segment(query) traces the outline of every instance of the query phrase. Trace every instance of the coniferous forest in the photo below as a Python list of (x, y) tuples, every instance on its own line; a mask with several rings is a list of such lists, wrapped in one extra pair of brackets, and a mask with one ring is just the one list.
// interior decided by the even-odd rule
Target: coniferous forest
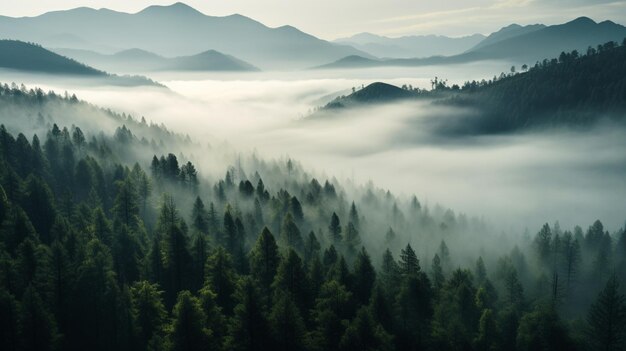
[(365, 7), (355, 1), (194, 1), (194, 5), (150, 1), (19, 0), (0, 3), (0, 351), (540, 351), (625, 351), (626, 343), (626, 25), (626, 0), (583, 1), (495, 0), (405, 1), (369, 0)]
[[(1, 104), (15, 115), (10, 126), (0, 126), (0, 330), (3, 350), (542, 350), (622, 350), (626, 329), (626, 300), (619, 287), (626, 273), (626, 234), (623, 228), (609, 233), (600, 221), (570, 228), (538, 223), (525, 233), (497, 233), (485, 222), (437, 206), (430, 207), (415, 197), (405, 199), (372, 186), (358, 187), (331, 179), (316, 179), (291, 158), (267, 162), (254, 157), (238, 157), (232, 165), (214, 170), (223, 176), (205, 175), (183, 151), (203, 147), (162, 127), (92, 106), (71, 97), (5, 84), (0, 91)], [(80, 129), (81, 114), (89, 112), (118, 126), (110, 130)]]

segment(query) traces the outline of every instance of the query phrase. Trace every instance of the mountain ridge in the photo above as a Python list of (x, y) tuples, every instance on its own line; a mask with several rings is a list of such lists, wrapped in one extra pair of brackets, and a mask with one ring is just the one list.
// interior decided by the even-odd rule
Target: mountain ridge
[(40, 43), (47, 47), (48, 38), (54, 35), (80, 33), (80, 37), (87, 43), (69, 42), (67, 48), (99, 51), (103, 48), (109, 48), (108, 54), (131, 48), (138, 48), (164, 56), (188, 56), (204, 51), (208, 48), (227, 53), (262, 68), (292, 69), (309, 67), (354, 54), (370, 57), (370, 55), (347, 45), (340, 45), (320, 39), (291, 26), (270, 27), (248, 17), (237, 14), (219, 17), (207, 15), (181, 3), (166, 6), (148, 7), (134, 14), (102, 9), (82, 8), (50, 12), (38, 16), (17, 18), (9, 17), (0, 17), (0, 37)]

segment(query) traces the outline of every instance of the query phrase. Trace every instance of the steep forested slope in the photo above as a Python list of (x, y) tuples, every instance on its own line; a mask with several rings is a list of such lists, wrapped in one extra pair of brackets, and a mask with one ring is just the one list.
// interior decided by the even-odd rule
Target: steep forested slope
[[(0, 191), (0, 342), (3, 350), (145, 350), (275, 350), (534, 350), (538, 344), (548, 349), (606, 349), (618, 346), (615, 339), (606, 339), (601, 332), (622, 332), (626, 325), (623, 315), (606, 315), (607, 308), (626, 309), (616, 281), (626, 273), (626, 234), (623, 229), (609, 234), (598, 220), (585, 232), (579, 227), (564, 231), (558, 224), (541, 226), (534, 240), (493, 233), (483, 222), (439, 208), (422, 205), (415, 196), (405, 201), (372, 186), (352, 188), (332, 179), (319, 181), (292, 160), (264, 161), (255, 156), (231, 158), (233, 166), (200, 163), (214, 152), (160, 127), (93, 107), (75, 98), (4, 85), (0, 89)], [(587, 316), (587, 307), (601, 289), (600, 299), (590, 307), (587, 322), (567, 323)], [(93, 125), (94, 116), (109, 121), (104, 129)], [(195, 158), (187, 151), (195, 150), (203, 156)]]
[(468, 82), (462, 88), (462, 93), (456, 94), (445, 103), (464, 106), (469, 106), (479, 109), (483, 115), (472, 127), (479, 131), (496, 132), (546, 125), (586, 125), (607, 118), (626, 121), (626, 40), (623, 45), (619, 46), (612, 42), (590, 49), (584, 55), (575, 51), (568, 53), (562, 53), (558, 59), (545, 60), (530, 68), (528, 72), (492, 80), (491, 83)]

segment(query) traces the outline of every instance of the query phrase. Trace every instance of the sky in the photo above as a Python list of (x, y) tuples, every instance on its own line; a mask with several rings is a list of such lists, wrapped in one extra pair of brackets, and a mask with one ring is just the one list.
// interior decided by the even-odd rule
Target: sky
[[(348, 36), (362, 32), (369, 32), (393, 37), (407, 35), (433, 34), (459, 36), (477, 33), (488, 34), (511, 23), (528, 24), (540, 23), (557, 24), (582, 16), (587, 16), (597, 21), (609, 20), (626, 24), (626, 0), (417, 0), (227, 0), (185, 0), (184, 2), (208, 15), (221, 16), (237, 13), (250, 17), (272, 27), (289, 24), (318, 37), (329, 40)], [(37, 15), (50, 11), (79, 7), (106, 8), (124, 12), (134, 13), (150, 5), (170, 5), (176, 0), (23, 0), (15, 1), (1, 0), (0, 5), (0, 15), (16, 17)]]

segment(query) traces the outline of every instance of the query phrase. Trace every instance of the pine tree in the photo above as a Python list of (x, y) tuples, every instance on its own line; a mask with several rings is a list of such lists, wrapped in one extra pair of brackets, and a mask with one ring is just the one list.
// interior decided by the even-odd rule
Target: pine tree
[(132, 303), (132, 312), (134, 321), (137, 328), (139, 349), (145, 349), (151, 340), (155, 340), (163, 337), (167, 315), (165, 308), (162, 301), (162, 291), (158, 291), (158, 285), (150, 283), (146, 281), (140, 281), (133, 284), (131, 289)]
[(139, 198), (134, 182), (129, 177), (123, 181), (117, 182), (117, 193), (115, 198), (114, 207), (115, 218), (125, 225), (129, 228), (136, 229), (138, 224), (139, 208)]
[(626, 337), (626, 297), (619, 292), (619, 283), (615, 274), (613, 274), (606, 284), (589, 310), (587, 320), (589, 327), (588, 337), (594, 349), (601, 350), (622, 350)]
[(355, 350), (374, 350), (381, 351), (388, 350), (390, 351), (394, 349), (392, 342), (392, 337), (384, 329), (381, 325), (374, 320), (370, 312), (366, 307), (362, 307), (357, 313), (357, 315), (350, 323), (341, 339), (340, 345), (339, 349), (348, 351)]
[(358, 248), (361, 244), (361, 241), (358, 230), (352, 222), (349, 222), (346, 230), (344, 240), (345, 246), (347, 251), (346, 252), (349, 257), (352, 258), (356, 255)]
[(400, 277), (400, 268), (389, 249), (387, 249), (383, 255), (382, 263), (380, 273), (380, 280), (387, 297), (395, 297), (398, 289), (401, 278)]
[(257, 241), (250, 253), (250, 272), (253, 279), (257, 282), (266, 301), (268, 300), (271, 295), (271, 286), (280, 263), (280, 258), (277, 245), (273, 236), (267, 227), (265, 227), (257, 240)]
[(479, 322), (478, 336), (476, 338), (474, 342), (475, 348), (477, 349), (489, 351), (490, 350), (497, 350), (497, 341), (498, 333), (495, 319), (493, 313), (492, 309), (485, 309), (482, 313)]
[(287, 293), (280, 293), (272, 309), (269, 319), (272, 334), (274, 339), (275, 349), (284, 350), (292, 350), (294, 351), (305, 350), (306, 346), (306, 332), (305, 325), (298, 308), (291, 294)]
[(25, 291), (20, 304), (18, 319), (19, 343), (20, 350), (31, 350), (35, 351), (44, 350), (54, 350), (57, 348), (59, 339), (56, 323), (52, 315), (47, 309), (42, 300), (31, 285)]
[(225, 343), (226, 349), (243, 351), (248, 350), (271, 350), (272, 346), (269, 323), (265, 315), (263, 304), (260, 299), (256, 290), (254, 282), (249, 278), (244, 278), (239, 287), (236, 294), (236, 298), (237, 304), (234, 309), (234, 315), (231, 322), (228, 327), (228, 336)]
[(357, 301), (362, 305), (366, 305), (369, 301), (373, 287), (376, 281), (376, 273), (369, 256), (364, 247), (358, 253), (354, 266), (353, 290)]
[(199, 196), (197, 196), (192, 211), (192, 228), (196, 231), (203, 234), (208, 234), (209, 230), (208, 215), (205, 209), (204, 203), (202, 201)]
[(345, 286), (332, 279), (322, 284), (319, 295), (315, 302), (315, 306), (311, 313), (312, 318), (315, 326), (311, 333), (311, 342), (314, 348), (326, 350), (332, 350), (337, 349), (349, 318), (354, 312), (354, 301), (352, 295)]
[(330, 242), (334, 245), (338, 245), (341, 241), (341, 226), (340, 221), (336, 213), (334, 211), (331, 218), (330, 226), (329, 224), (329, 230)]
[(433, 284), (433, 287), (437, 293), (441, 288), (442, 288), (445, 282), (445, 277), (444, 277), (440, 259), (438, 254), (435, 254), (432, 263), (431, 272), (431, 276)]
[(350, 208), (349, 217), (349, 222), (352, 223), (356, 230), (359, 231), (360, 229), (360, 220), (358, 212), (355, 205), (354, 201), (353, 201)]
[(309, 306), (309, 289), (307, 275), (302, 264), (301, 260), (294, 250), (290, 249), (287, 254), (278, 267), (272, 287), (274, 291), (274, 301), (278, 301), (285, 294), (290, 295), (298, 308), (302, 311), (306, 311)]
[(281, 227), (281, 231), (280, 235), (281, 241), (285, 246), (292, 248), (298, 252), (302, 252), (304, 245), (300, 232), (290, 213), (287, 213), (282, 223)]
[(213, 350), (215, 346), (212, 339), (212, 332), (204, 324), (206, 317), (203, 312), (198, 299), (192, 295), (189, 291), (181, 291), (178, 295), (177, 301), (172, 313), (173, 320), (169, 337), (169, 341), (172, 351)]
[(232, 296), (235, 291), (236, 277), (231, 257), (220, 245), (208, 259), (206, 265), (206, 272), (207, 276), (204, 283), (217, 295), (216, 300), (218, 304), (223, 310), (226, 315), (231, 315), (234, 306), (234, 302)]
[(404, 276), (417, 274), (421, 269), (420, 265), (415, 252), (408, 243), (404, 250), (403, 248), (401, 251), (399, 266), (402, 273)]
[(304, 244), (304, 262), (308, 264), (312, 259), (317, 257), (319, 260), (319, 253), (321, 246), (314, 232), (312, 230), (308, 236)]
[(205, 265), (208, 258), (209, 246), (205, 235), (207, 235), (197, 231), (193, 237), (193, 240), (191, 252), (193, 269), (192, 270), (191, 283), (193, 291), (196, 291), (202, 287), (206, 273), (205, 272)]

